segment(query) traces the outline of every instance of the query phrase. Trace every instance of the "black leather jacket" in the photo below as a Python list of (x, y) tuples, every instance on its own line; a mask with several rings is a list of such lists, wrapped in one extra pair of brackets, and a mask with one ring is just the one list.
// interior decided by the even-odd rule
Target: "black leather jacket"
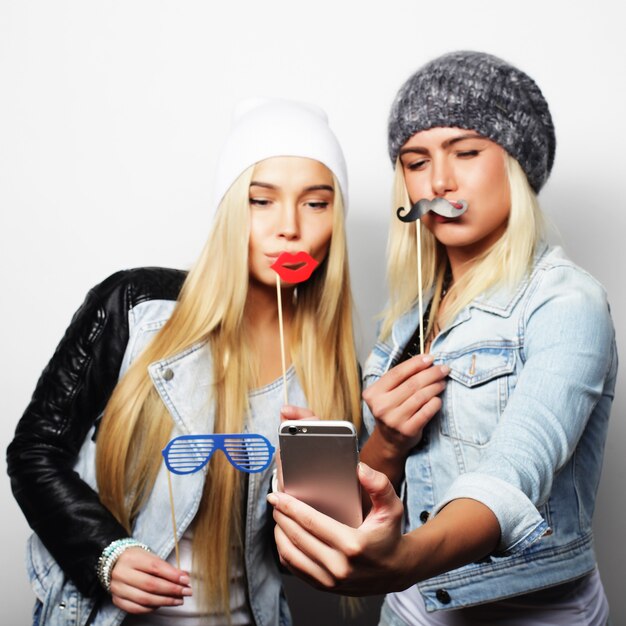
[(96, 574), (96, 564), (101, 552), (111, 541), (127, 536), (127, 532), (101, 503), (97, 493), (81, 480), (73, 467), (79, 451), (90, 430), (99, 419), (117, 381), (129, 334), (128, 311), (138, 304), (151, 299), (176, 300), (185, 277), (185, 272), (164, 268), (140, 268), (116, 273), (92, 289), (73, 318), (64, 336), (39, 380), (30, 403), (17, 426), (15, 436), (7, 450), (7, 464), (13, 492), (31, 527), (67, 575), (84, 595), (96, 595), (100, 589)]

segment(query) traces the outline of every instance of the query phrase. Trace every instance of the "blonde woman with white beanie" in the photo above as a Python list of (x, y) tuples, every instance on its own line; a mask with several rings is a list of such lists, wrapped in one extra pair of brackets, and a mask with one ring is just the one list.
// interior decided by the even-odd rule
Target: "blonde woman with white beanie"
[[(40, 380), (7, 453), (13, 491), (34, 532), (28, 547), (29, 570), (36, 598), (35, 624), (154, 625), (158, 624), (279, 626), (290, 623), (273, 546), (271, 516), (265, 511), (272, 466), (259, 473), (241, 474), (221, 453), (214, 454), (202, 472), (172, 477), (181, 563), (176, 567), (166, 473), (160, 450), (176, 435), (205, 433), (258, 433), (275, 445), (287, 384), (288, 404), (310, 407), (319, 417), (360, 419), (358, 366), (353, 343), (352, 308), (344, 228), (347, 199), (347, 172), (342, 152), (323, 111), (311, 105), (279, 100), (244, 101), (235, 112), (233, 125), (219, 159), (215, 181), (213, 228), (198, 261), (189, 273), (161, 268), (142, 268), (118, 272), (90, 290)], [(306, 253), (320, 264), (309, 279), (299, 284), (281, 283), (287, 370), (282, 377), (275, 273), (271, 266), (282, 252)]]

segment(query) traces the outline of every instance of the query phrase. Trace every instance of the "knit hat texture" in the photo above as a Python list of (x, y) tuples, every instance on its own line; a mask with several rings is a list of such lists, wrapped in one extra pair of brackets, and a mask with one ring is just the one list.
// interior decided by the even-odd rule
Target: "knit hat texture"
[(391, 109), (388, 128), (388, 144), (390, 157), (394, 165), (403, 144), (416, 132), (436, 127), (457, 127), (475, 131), (499, 144), (520, 163), (533, 189), (538, 192), (547, 180), (553, 165), (556, 143), (554, 128), (548, 105), (536, 83), (526, 74), (503, 60), (485, 53), (469, 51), (457, 51), (439, 57), (426, 64), (408, 79), (398, 92)]
[(213, 206), (216, 210), (225, 194), (238, 177), (249, 167), (267, 158), (283, 156), (304, 157), (316, 160), (328, 167), (338, 180), (346, 210), (348, 203), (348, 180), (345, 159), (337, 138), (329, 127), (327, 115), (324, 110), (312, 104), (278, 99), (252, 98), (241, 101), (234, 110), (230, 132), (219, 156), (214, 183)]

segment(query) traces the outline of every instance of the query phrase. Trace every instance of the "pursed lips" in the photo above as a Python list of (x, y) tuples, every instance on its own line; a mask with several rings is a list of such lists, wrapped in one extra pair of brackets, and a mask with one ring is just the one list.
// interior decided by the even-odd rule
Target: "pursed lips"
[(279, 275), (281, 279), (288, 283), (293, 284), (308, 280), (318, 265), (318, 262), (306, 252), (302, 251), (296, 253), (284, 252), (279, 255), (270, 267)]

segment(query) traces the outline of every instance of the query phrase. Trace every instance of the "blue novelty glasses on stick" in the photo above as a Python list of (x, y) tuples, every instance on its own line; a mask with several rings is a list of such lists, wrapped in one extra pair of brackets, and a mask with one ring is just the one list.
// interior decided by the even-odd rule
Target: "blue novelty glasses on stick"
[(221, 449), (230, 463), (238, 470), (249, 473), (261, 472), (270, 465), (275, 449), (267, 438), (259, 434), (206, 434), (204, 435), (183, 435), (172, 439), (162, 451), (165, 462), (169, 471), (176, 474), (188, 474), (196, 472), (203, 468), (209, 461), (215, 449)]

